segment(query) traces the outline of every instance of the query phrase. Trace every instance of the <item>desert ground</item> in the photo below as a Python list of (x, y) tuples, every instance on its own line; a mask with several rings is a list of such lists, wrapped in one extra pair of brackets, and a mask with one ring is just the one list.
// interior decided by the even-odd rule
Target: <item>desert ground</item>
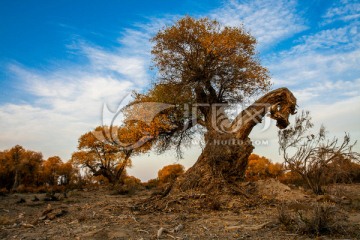
[[(271, 179), (244, 184), (245, 188), (249, 193), (248, 197), (236, 196), (221, 201), (221, 196), (217, 199), (204, 195), (185, 196), (175, 201), (168, 201), (166, 208), (158, 209), (144, 206), (151, 206), (148, 199), (155, 198), (153, 190), (142, 189), (132, 194), (122, 195), (116, 194), (112, 191), (105, 188), (74, 190), (68, 192), (66, 197), (61, 194), (57, 194), (59, 201), (45, 201), (46, 194), (13, 194), (0, 196), (0, 239), (313, 239), (360, 239), (360, 184), (334, 185), (326, 187), (327, 195), (317, 196), (301, 188), (286, 186), (275, 180)], [(289, 222), (290, 226), (285, 226), (281, 221), (278, 215), (283, 211), (296, 217), (313, 211), (314, 207), (321, 205), (333, 210), (331, 226), (334, 231), (325, 232), (324, 235), (309, 233), (303, 233), (298, 222)]]

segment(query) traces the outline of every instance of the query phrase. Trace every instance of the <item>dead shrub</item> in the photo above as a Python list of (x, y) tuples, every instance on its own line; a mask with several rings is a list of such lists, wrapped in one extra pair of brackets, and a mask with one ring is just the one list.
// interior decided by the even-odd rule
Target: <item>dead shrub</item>
[(153, 189), (158, 187), (159, 185), (159, 180), (157, 179), (150, 179), (148, 182), (144, 183), (145, 188), (148, 189)]
[(131, 176), (127, 176), (124, 180), (124, 183), (121, 185), (116, 187), (117, 189), (117, 193), (122, 195), (133, 194), (138, 190), (142, 189), (143, 187), (140, 180), (135, 177)]
[(292, 211), (287, 206), (283, 205), (278, 208), (278, 218), (279, 222), (285, 226), (286, 230), (300, 234), (315, 236), (334, 234), (340, 233), (341, 234), (345, 233), (347, 217), (339, 209), (334, 206), (326, 204), (321, 204), (317, 203), (305, 210), (304, 209)]
[(132, 194), (135, 192), (135, 189), (131, 189), (129, 186), (123, 185), (121, 186), (119, 186), (118, 189), (117, 189), (115, 194), (125, 195)]
[(61, 193), (65, 191), (66, 189), (66, 187), (62, 185), (46, 186), (47, 185), (35, 186), (27, 186), (23, 184), (19, 185), (13, 192), (20, 193), (43, 193), (52, 192)]
[(284, 205), (280, 205), (282, 206), (278, 207), (278, 219), (280, 223), (284, 225), (287, 230), (295, 230), (293, 229), (289, 229), (289, 227), (293, 227), (294, 221), (293, 215), (289, 212), (288, 208)]
[(314, 194), (320, 195), (324, 194), (323, 186), (328, 183), (329, 179), (336, 181), (350, 181), (351, 178), (348, 172), (356, 166), (352, 161), (356, 162), (360, 161), (360, 154), (353, 151), (356, 141), (352, 143), (349, 134), (346, 132), (342, 142), (337, 138), (329, 139), (326, 136), (326, 130), (322, 125), (317, 133), (310, 133), (313, 126), (309, 112), (304, 112), (295, 118), (295, 124), (279, 131), (278, 133), (279, 139), (279, 149), (284, 158), (285, 168), (300, 175), (307, 187), (312, 190)]

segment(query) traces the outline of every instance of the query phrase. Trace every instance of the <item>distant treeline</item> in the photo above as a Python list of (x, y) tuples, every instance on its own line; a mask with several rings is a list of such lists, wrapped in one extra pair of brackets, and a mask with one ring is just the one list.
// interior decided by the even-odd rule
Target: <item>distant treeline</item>
[[(115, 187), (121, 193), (125, 194), (130, 193), (137, 189), (146, 189), (156, 188), (161, 189), (174, 182), (176, 178), (184, 173), (184, 167), (179, 164), (168, 165), (159, 170), (157, 178), (152, 179), (145, 183), (141, 183), (141, 181), (135, 177), (127, 175), (125, 170), (116, 186), (110, 183), (107, 178), (101, 175), (97, 175), (88, 169), (79, 167), (79, 165), (70, 160), (67, 162), (63, 162), (60, 157), (54, 156), (44, 160), (41, 153), (25, 149), (21, 146), (17, 145), (10, 149), (0, 152), (0, 190), (2, 193), (7, 192), (38, 192), (63, 191), (68, 188), (75, 188), (94, 187), (102, 185)], [(248, 166), (245, 177), (245, 181), (253, 181), (271, 178), (275, 178), (282, 182), (287, 184), (304, 185), (302, 178), (296, 173), (286, 170), (282, 163), (273, 163), (269, 159), (255, 154), (250, 154)], [(339, 157), (330, 163), (324, 168), (326, 179), (325, 184), (338, 183), (349, 183), (360, 182), (360, 164), (351, 161), (343, 157)]]

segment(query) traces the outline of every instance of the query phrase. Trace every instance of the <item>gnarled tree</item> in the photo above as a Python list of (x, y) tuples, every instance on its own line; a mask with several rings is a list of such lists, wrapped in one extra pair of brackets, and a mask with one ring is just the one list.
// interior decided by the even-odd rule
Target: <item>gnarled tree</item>
[[(294, 113), (296, 105), (296, 100), (292, 93), (286, 88), (277, 89), (266, 94), (241, 112), (232, 120), (228, 115), (228, 111), (231, 104), (241, 104), (248, 103), (249, 99), (269, 90), (270, 83), (267, 69), (261, 66), (255, 52), (256, 40), (242, 28), (221, 26), (218, 22), (205, 18), (197, 20), (190, 17), (184, 17), (173, 25), (158, 32), (156, 36), (152, 39), (154, 46), (152, 50), (154, 65), (158, 70), (159, 78), (153, 86), (146, 94), (135, 94), (135, 99), (126, 110), (126, 121), (134, 124), (136, 117), (140, 114), (147, 116), (155, 116), (152, 122), (157, 122), (151, 131), (147, 130), (141, 131), (148, 134), (148, 141), (160, 151), (175, 147), (181, 155), (181, 145), (189, 144), (196, 133), (204, 133), (206, 145), (196, 163), (183, 175), (176, 182), (172, 191), (199, 190), (209, 192), (214, 190), (225, 191), (233, 191), (231, 185), (244, 177), (249, 155), (254, 149), (248, 136), (255, 125), (259, 123), (268, 111), (277, 122), (277, 127), (284, 128), (288, 125), (288, 115)], [(168, 107), (158, 108), (156, 114), (142, 105), (149, 102), (169, 104)]]

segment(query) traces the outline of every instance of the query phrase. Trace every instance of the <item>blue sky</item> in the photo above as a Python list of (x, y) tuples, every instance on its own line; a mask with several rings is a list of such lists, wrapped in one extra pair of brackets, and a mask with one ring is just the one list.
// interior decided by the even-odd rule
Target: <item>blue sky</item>
[[(105, 103), (115, 110), (125, 95), (134, 90), (143, 91), (154, 78), (154, 73), (149, 70), (151, 60), (149, 39), (161, 28), (169, 25), (186, 14), (195, 17), (208, 17), (216, 19), (224, 25), (238, 26), (242, 23), (258, 40), (257, 48), (262, 64), (269, 68), (274, 88), (284, 86), (290, 88), (296, 95), (300, 109), (309, 109), (317, 126), (323, 123), (331, 134), (341, 137), (345, 132), (349, 132), (353, 139), (360, 139), (360, 67), (360, 1), (299, 0), (195, 1), (191, 0), (179, 1), (156, 0), (150, 1), (72, 1), (68, 0), (50, 1), (8, 1), (2, 0), (0, 7), (0, 150), (6, 149), (18, 144), (30, 149), (43, 152), (45, 158), (56, 154), (66, 161), (76, 149), (77, 140), (80, 135), (102, 123), (102, 108)], [(160, 167), (176, 161), (173, 153), (169, 152), (161, 156), (150, 154), (136, 158), (131, 173), (143, 179), (154, 177)], [(266, 139), (269, 143), (256, 147), (255, 152), (281, 162), (277, 152), (276, 127), (272, 126), (266, 130), (256, 128), (252, 134), (253, 139)], [(189, 167), (196, 159), (201, 150), (197, 145), (186, 151), (185, 159), (180, 162)]]

